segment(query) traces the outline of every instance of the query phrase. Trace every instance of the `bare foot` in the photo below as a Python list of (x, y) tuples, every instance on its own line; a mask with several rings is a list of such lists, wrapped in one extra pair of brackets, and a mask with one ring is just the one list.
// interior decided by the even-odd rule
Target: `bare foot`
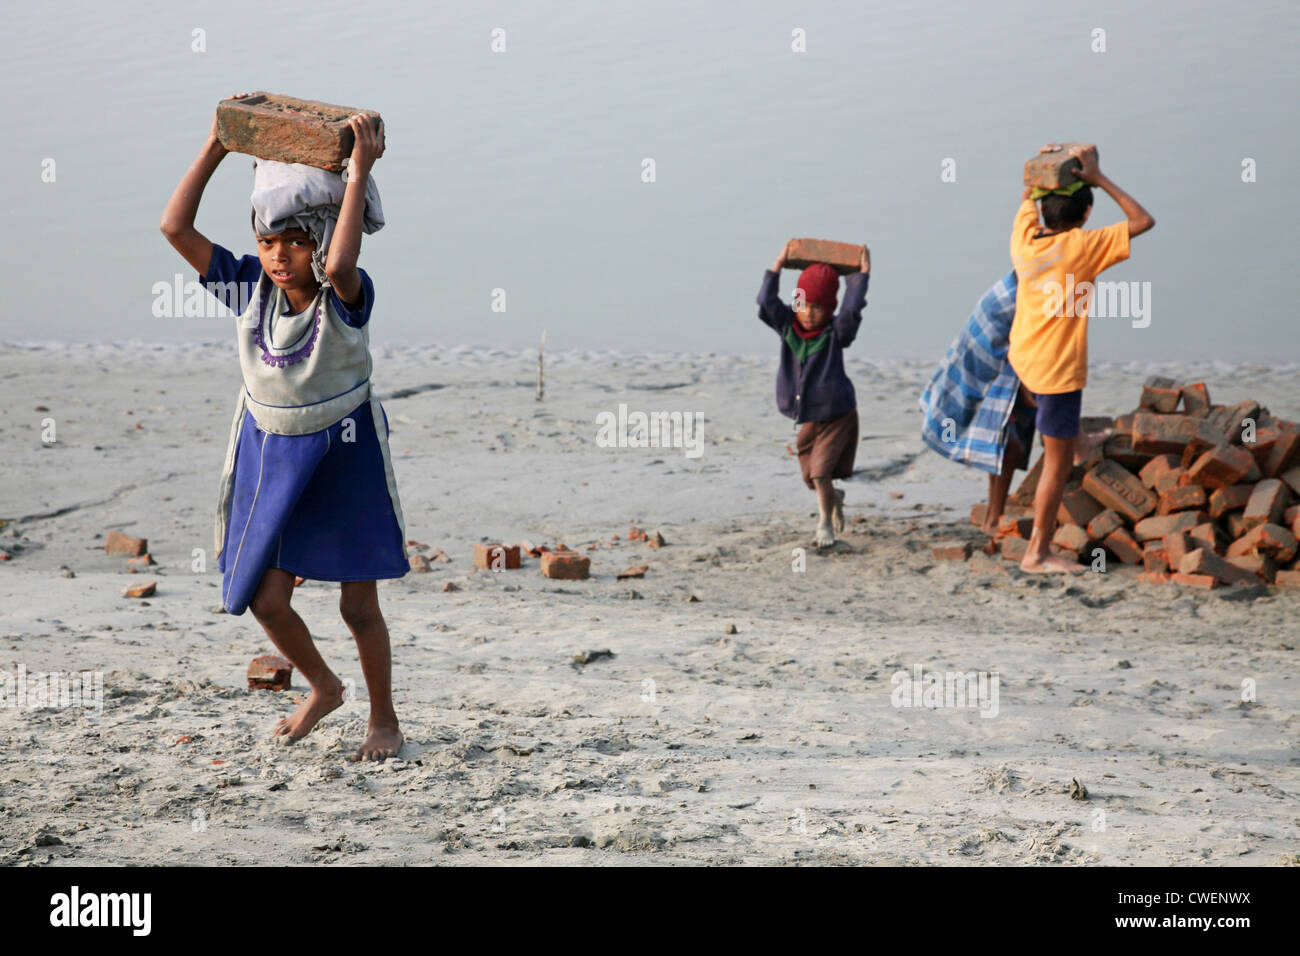
[(845, 498), (845, 491), (837, 489), (834, 492), (834, 503), (832, 511), (832, 527), (834, 534), (838, 535), (843, 534), (845, 525), (843, 506)]
[(812, 544), (818, 548), (826, 548), (832, 546), (837, 542), (831, 526), (829, 523), (818, 524)]
[(353, 759), (357, 761), (383, 760), (390, 757), (396, 757), (404, 741), (404, 737), (396, 725), (372, 725), (369, 734), (356, 753)]
[(1083, 565), (1058, 555), (1051, 554), (1039, 559), (1030, 552), (1027, 552), (1020, 565), (1021, 570), (1031, 573), (1080, 573), (1086, 570)]
[(996, 520), (991, 520), (987, 519), (980, 527), (981, 532), (991, 537), (997, 537), (1000, 523), (1000, 517)]
[(299, 705), (292, 715), (277, 722), (273, 730), (273, 735), (287, 737), (289, 741), (296, 741), (310, 732), (322, 717), (340, 706), (344, 699), (344, 685), (336, 675), (331, 674), (331, 684), (322, 689), (313, 688), (308, 698)]

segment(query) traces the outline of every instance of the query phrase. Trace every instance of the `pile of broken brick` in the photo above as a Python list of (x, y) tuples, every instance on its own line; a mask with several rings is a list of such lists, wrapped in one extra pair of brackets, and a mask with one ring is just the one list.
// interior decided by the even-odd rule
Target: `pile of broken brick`
[[(1231, 406), (1211, 405), (1206, 386), (1156, 377), (1145, 382), (1137, 410), (1114, 419), (1084, 418), (1084, 431), (1110, 432), (1073, 471), (1058, 513), (1058, 527), (1051, 546), (1055, 552), (1095, 567), (1100, 556), (1143, 567), (1141, 581), (1154, 584), (1171, 582), (1197, 588), (1256, 582), (1300, 587), (1297, 536), (1300, 532), (1300, 495), (1300, 424), (1278, 418), (1253, 400)], [(1032, 501), (1043, 465), (1041, 456), (1011, 498), (992, 546), (1007, 560), (1021, 560), (1032, 529)], [(984, 504), (975, 506), (971, 521), (982, 525)]]

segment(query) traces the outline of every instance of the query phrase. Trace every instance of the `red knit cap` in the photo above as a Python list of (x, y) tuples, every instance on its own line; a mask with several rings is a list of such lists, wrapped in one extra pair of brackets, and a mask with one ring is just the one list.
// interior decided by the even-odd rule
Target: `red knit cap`
[(796, 288), (803, 291), (805, 303), (820, 305), (830, 310), (834, 309), (837, 302), (839, 287), (839, 277), (833, 268), (823, 263), (814, 263), (801, 272)]

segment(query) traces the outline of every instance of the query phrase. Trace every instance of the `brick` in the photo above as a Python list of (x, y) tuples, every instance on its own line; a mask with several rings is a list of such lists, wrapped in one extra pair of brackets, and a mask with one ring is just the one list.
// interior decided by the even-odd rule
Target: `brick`
[(1274, 428), (1262, 428), (1257, 431), (1253, 442), (1243, 442), (1242, 447), (1250, 451), (1262, 473), (1266, 461), (1277, 442), (1282, 436), (1281, 430)]
[(1257, 580), (1267, 583), (1273, 583), (1277, 572), (1277, 567), (1274, 561), (1267, 555), (1255, 554), (1236, 556), (1227, 559), (1229, 563), (1253, 575)]
[(155, 566), (156, 562), (148, 552), (137, 557), (128, 558), (127, 563), (128, 568), (137, 569)]
[(1292, 467), (1283, 471), (1278, 477), (1295, 493), (1300, 495), (1300, 467)]
[(1300, 516), (1300, 504), (1291, 504), (1284, 510), (1282, 524), (1287, 527), (1290, 528), (1296, 520), (1297, 516)]
[(1133, 473), (1114, 461), (1106, 460), (1086, 474), (1083, 481), (1083, 488), (1094, 498), (1105, 506), (1114, 510), (1130, 521), (1136, 521), (1153, 511), (1156, 505), (1156, 497), (1147, 490)]
[(1016, 537), (1008, 537), (1001, 540), (1000, 553), (1003, 558), (1017, 563), (1022, 561), (1027, 551), (1028, 543), (1027, 539)]
[(1278, 570), (1275, 575), (1274, 584), (1279, 587), (1300, 587), (1300, 570)]
[(1163, 472), (1157, 480), (1153, 489), (1158, 495), (1166, 493), (1178, 487), (1185, 486), (1187, 473), (1186, 468), (1176, 467)]
[(1246, 527), (1242, 511), (1229, 512), (1220, 520), (1220, 524), (1225, 528), (1230, 538), (1235, 539), (1239, 538), (1245, 534), (1249, 529)]
[(263, 655), (255, 658), (250, 662), (247, 672), (248, 689), (259, 690), (283, 691), (290, 687), (293, 667), (288, 660), (274, 655)]
[(1281, 524), (1284, 512), (1290, 501), (1290, 494), (1285, 484), (1277, 478), (1260, 481), (1255, 485), (1243, 513), (1243, 520), (1245, 531), (1266, 523)]
[(1170, 573), (1159, 571), (1144, 571), (1138, 575), (1139, 583), (1149, 585), (1157, 585), (1170, 583), (1171, 577)]
[(1160, 540), (1151, 540), (1146, 542), (1143, 548), (1143, 556), (1142, 561), (1145, 572), (1168, 572), (1170, 568), (1169, 558)]
[(1147, 489), (1154, 489), (1157, 481), (1161, 476), (1179, 465), (1179, 456), (1170, 454), (1158, 454), (1145, 464), (1138, 473), (1139, 480)]
[(133, 598), (144, 598), (152, 596), (156, 593), (156, 581), (151, 580), (128, 586), (122, 593), (124, 597)]
[(863, 246), (840, 242), (807, 238), (791, 239), (786, 251), (786, 268), (803, 269), (815, 263), (825, 263), (841, 274), (858, 272)]
[(1241, 444), (1243, 440), (1243, 432), (1245, 423), (1249, 420), (1256, 421), (1257, 428), (1260, 407), (1256, 401), (1246, 400), (1228, 408), (1226, 412), (1223, 436), (1228, 442), (1235, 444)]
[(1144, 384), (1140, 396), (1139, 407), (1165, 413), (1171, 413), (1176, 410), (1181, 393), (1181, 385), (1173, 379), (1156, 376), (1151, 376)]
[(628, 531), (626, 537), (628, 541), (645, 540), (648, 536), (644, 531), (635, 526), (631, 526)]
[(460, 590), (460, 587), (453, 581), (446, 581), (441, 589), (445, 592), (455, 592)]
[(1208, 497), (1208, 511), (1211, 519), (1217, 520), (1230, 511), (1244, 508), (1250, 499), (1255, 486), (1244, 484), (1238, 484), (1214, 490)]
[(1275, 524), (1264, 524), (1253, 528), (1231, 543), (1227, 550), (1227, 556), (1233, 557), (1254, 553), (1266, 554), (1278, 564), (1285, 564), (1297, 554), (1297, 539), (1289, 530)]
[(427, 557), (421, 554), (414, 554), (409, 556), (408, 560), (410, 571), (417, 573), (427, 573), (431, 571), (431, 566)]
[(1207, 387), (1204, 383), (1183, 384), (1181, 391), (1184, 412), (1193, 417), (1202, 417), (1209, 412), (1210, 400)]
[(1191, 541), (1191, 548), (1204, 547), (1221, 554), (1228, 543), (1225, 533), (1218, 526), (1211, 522), (1206, 522), (1193, 528), (1188, 534)]
[(1065, 492), (1058, 510), (1057, 521), (1061, 524), (1067, 523), (1084, 526), (1105, 509), (1090, 495), (1080, 487)]
[(1106, 509), (1088, 523), (1086, 529), (1091, 539), (1096, 540), (1102, 540), (1115, 530), (1124, 526), (1124, 520), (1118, 513), (1111, 509)]
[(1033, 516), (1012, 516), (1004, 515), (999, 524), (998, 531), (998, 537), (1018, 537), (1028, 539), (1031, 535), (1033, 524)]
[(1241, 483), (1255, 466), (1254, 458), (1249, 452), (1237, 446), (1222, 445), (1201, 455), (1193, 464), (1188, 472), (1190, 480), (1210, 488), (1221, 488)]
[(666, 545), (666, 541), (662, 534), (657, 530), (650, 533), (647, 537), (647, 542), (650, 548), (658, 548)]
[[(644, 578), (646, 573), (649, 569), (648, 565), (642, 565), (629, 568), (623, 572), (617, 574), (616, 579), (620, 581), (624, 580)], [(963, 558), (970, 556), (967, 553)], [(966, 545), (967, 549), (969, 549), (969, 545)]]
[(1126, 529), (1120, 528), (1107, 535), (1103, 542), (1104, 546), (1123, 563), (1130, 564), (1137, 564), (1142, 562), (1142, 549), (1130, 533)]
[(540, 557), (542, 551), (538, 546), (527, 540), (522, 540), (519, 545), (521, 555), (525, 554), (531, 557)]
[(1146, 465), (1152, 456), (1148, 453), (1135, 451), (1132, 444), (1132, 436), (1130, 432), (1117, 433), (1107, 439), (1103, 445), (1103, 450), (1105, 458), (1113, 460), (1129, 470), (1136, 472)]
[(590, 559), (575, 552), (567, 551), (543, 552), (540, 562), (541, 573), (550, 579), (581, 580), (589, 577)]
[(1190, 551), (1195, 549), (1191, 546), (1191, 540), (1189, 534), (1183, 531), (1178, 531), (1167, 535), (1160, 541), (1170, 568), (1176, 568), (1180, 566), (1182, 558)]
[(1082, 433), (1099, 433), (1113, 430), (1115, 426), (1115, 419), (1111, 416), (1081, 416), (1080, 423), (1080, 429)]
[(336, 172), (341, 172), (352, 151), (355, 137), (348, 123), (348, 117), (360, 112), (370, 116), (377, 131), (380, 118), (376, 112), (258, 91), (245, 98), (221, 100), (216, 111), (217, 135), (223, 146), (230, 150), (284, 163), (299, 163)]
[(476, 543), (474, 547), (474, 566), (486, 570), (511, 570), (520, 568), (521, 564), (520, 548), (515, 545), (506, 545), (499, 543)]
[(1290, 467), (1300, 452), (1300, 430), (1282, 430), (1278, 439), (1273, 444), (1266, 459), (1261, 464), (1261, 470), (1266, 478), (1275, 478)]
[(1189, 443), (1196, 441), (1201, 442), (1207, 448), (1219, 443), (1219, 437), (1215, 429), (1203, 420), (1185, 415), (1142, 412), (1135, 415), (1132, 437), (1132, 446), (1135, 452), (1157, 454), (1172, 454), (1180, 456)]
[(932, 557), (937, 560), (966, 560), (970, 558), (972, 552), (972, 548), (969, 542), (962, 542), (936, 546), (931, 549)]
[(1052, 540), (1052, 543), (1067, 551), (1071, 552), (1077, 555), (1086, 549), (1091, 540), (1085, 528), (1077, 524), (1067, 523), (1058, 526)]
[(1203, 511), (1183, 511), (1165, 515), (1149, 517), (1139, 521), (1134, 525), (1133, 534), (1136, 539), (1143, 542), (1181, 531), (1188, 531), (1207, 520), (1208, 516)]
[(1079, 159), (1069, 156), (1070, 148), (1077, 146), (1095, 148), (1085, 143), (1068, 142), (1059, 144), (1062, 148), (1057, 151), (1037, 154), (1026, 161), (1024, 169), (1024, 185), (1053, 189), (1078, 181), (1075, 173), (1080, 167)]
[(1169, 576), (1172, 582), (1180, 585), (1202, 589), (1214, 589), (1217, 585), (1217, 581), (1212, 576), (1199, 574), (1174, 573)]
[(1040, 454), (1039, 458), (1035, 461), (1012, 496), (1012, 500), (1019, 504), (1032, 505), (1036, 491), (1037, 485), (1042, 473), (1044, 460), (1043, 456)]
[(1246, 583), (1255, 581), (1255, 575), (1238, 567), (1208, 549), (1201, 548), (1192, 551), (1183, 557), (1178, 570), (1184, 574), (1202, 574), (1210, 576), (1220, 583)]
[(111, 530), (106, 533), (104, 546), (106, 554), (111, 555), (142, 556), (148, 552), (147, 539), (131, 537), (119, 531)]
[(1157, 515), (1165, 515), (1190, 509), (1201, 509), (1205, 507), (1207, 499), (1206, 490), (1201, 485), (1186, 485), (1173, 488), (1159, 496), (1157, 504)]
[(1122, 433), (1131, 434), (1136, 415), (1135, 411), (1121, 416), (1117, 416), (1115, 420), (1114, 433)]

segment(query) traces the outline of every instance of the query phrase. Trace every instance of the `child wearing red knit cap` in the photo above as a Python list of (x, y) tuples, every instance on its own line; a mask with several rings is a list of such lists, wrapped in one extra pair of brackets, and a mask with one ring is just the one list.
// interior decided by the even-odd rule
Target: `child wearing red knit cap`
[(780, 411), (800, 426), (795, 444), (805, 485), (818, 493), (819, 521), (812, 543), (818, 548), (833, 546), (836, 533), (843, 533), (843, 491), (833, 488), (833, 480), (851, 477), (858, 440), (858, 420), (854, 387), (843, 369), (842, 350), (852, 343), (860, 326), (869, 277), (869, 254), (864, 245), (858, 272), (847, 275), (845, 299), (836, 313), (840, 278), (831, 266), (815, 262), (800, 274), (791, 309), (779, 297), (779, 275), (787, 260), (788, 242), (771, 269), (766, 271), (757, 300), (760, 319), (782, 337), (781, 356), (777, 382), (777, 403)]

